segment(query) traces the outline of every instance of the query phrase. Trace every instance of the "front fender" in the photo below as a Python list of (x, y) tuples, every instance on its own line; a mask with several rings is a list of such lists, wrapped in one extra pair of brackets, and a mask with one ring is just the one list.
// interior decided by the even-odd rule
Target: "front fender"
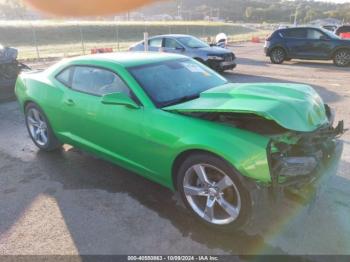
[(267, 153), (267, 147), (269, 142), (269, 138), (250, 132), (238, 129), (237, 128), (225, 127), (226, 131), (222, 132), (205, 132), (197, 134), (194, 136), (186, 136), (180, 139), (175, 146), (178, 150), (174, 156), (174, 162), (176, 157), (184, 152), (191, 150), (200, 150), (209, 152), (221, 157), (236, 168), (235, 169), (239, 171), (241, 175), (251, 178), (260, 182), (267, 183), (271, 181), (270, 173), (268, 164)]

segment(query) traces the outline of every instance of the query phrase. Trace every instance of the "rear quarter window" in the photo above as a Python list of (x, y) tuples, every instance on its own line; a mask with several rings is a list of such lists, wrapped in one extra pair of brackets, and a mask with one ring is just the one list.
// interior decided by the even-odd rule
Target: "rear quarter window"
[(67, 68), (65, 69), (56, 76), (56, 79), (63, 84), (67, 86), (70, 86), (71, 70), (71, 68)]

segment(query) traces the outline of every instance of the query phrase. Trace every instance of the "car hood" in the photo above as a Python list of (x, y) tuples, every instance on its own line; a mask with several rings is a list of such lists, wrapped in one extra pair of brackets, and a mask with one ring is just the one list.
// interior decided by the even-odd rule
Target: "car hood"
[(207, 47), (197, 49), (201, 51), (210, 55), (227, 54), (232, 52), (231, 51), (220, 47), (216, 47), (214, 46), (212, 47)]
[(183, 103), (162, 108), (167, 111), (178, 112), (227, 112), (255, 114), (274, 121), (286, 129), (303, 132), (310, 132), (327, 123), (328, 121), (323, 101), (313, 88), (307, 85), (282, 83), (244, 83), (242, 84), (228, 84), (210, 89), (200, 94), (199, 98)]

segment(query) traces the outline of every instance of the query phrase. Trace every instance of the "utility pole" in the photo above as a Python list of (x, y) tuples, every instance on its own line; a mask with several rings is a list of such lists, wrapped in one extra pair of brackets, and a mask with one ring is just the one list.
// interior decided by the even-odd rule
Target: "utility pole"
[(298, 23), (298, 6), (297, 6), (295, 11), (294, 20), (294, 26), (296, 27)]
[(178, 0), (177, 3), (177, 15), (178, 17), (182, 17), (182, 0)]

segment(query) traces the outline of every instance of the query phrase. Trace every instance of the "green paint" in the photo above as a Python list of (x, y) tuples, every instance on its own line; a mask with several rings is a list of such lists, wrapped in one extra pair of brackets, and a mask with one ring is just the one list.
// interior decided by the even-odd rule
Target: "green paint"
[[(162, 109), (156, 108), (152, 102), (135, 80), (127, 71), (127, 67), (166, 61), (180, 58), (175, 55), (154, 53), (122, 54), (107, 54), (81, 57), (63, 61), (40, 73), (23, 73), (17, 81), (16, 94), (23, 110), (26, 102), (31, 101), (39, 105), (46, 114), (57, 137), (63, 142), (84, 149), (170, 188), (174, 189), (172, 178), (172, 170), (175, 159), (182, 153), (191, 150), (204, 150), (220, 156), (229, 162), (243, 175), (263, 183), (271, 182), (267, 159), (266, 148), (271, 138), (233, 127), (180, 114), (171, 111), (204, 111), (253, 113), (275, 121), (287, 129), (301, 131), (312, 131), (327, 121), (322, 101), (312, 88), (304, 85), (288, 84), (230, 84), (212, 89), (204, 93), (196, 100)], [(140, 102), (140, 107), (126, 98), (117, 94), (101, 97), (74, 91), (57, 81), (54, 76), (69, 65), (91, 65), (106, 68), (118, 74), (132, 90)], [(66, 103), (67, 99), (75, 100), (74, 106)]]

